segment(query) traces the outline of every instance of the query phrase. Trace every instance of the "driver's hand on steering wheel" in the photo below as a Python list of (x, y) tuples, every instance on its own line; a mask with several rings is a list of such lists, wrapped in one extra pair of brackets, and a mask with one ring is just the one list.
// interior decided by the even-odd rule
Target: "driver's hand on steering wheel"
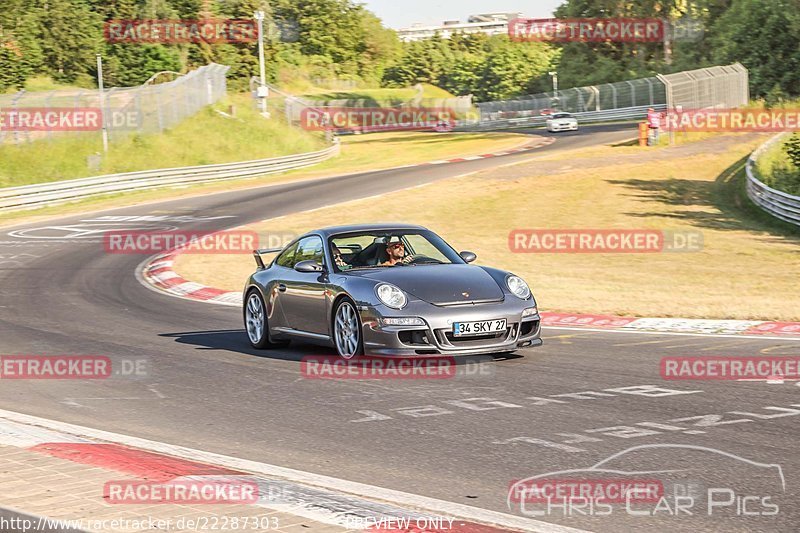
[(417, 256), (413, 254), (411, 254), (404, 257), (401, 262), (404, 264), (409, 264), (415, 260)]

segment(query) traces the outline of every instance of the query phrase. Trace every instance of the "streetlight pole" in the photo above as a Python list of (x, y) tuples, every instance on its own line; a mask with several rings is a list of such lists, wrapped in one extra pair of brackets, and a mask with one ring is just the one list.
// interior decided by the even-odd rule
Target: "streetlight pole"
[(558, 78), (557, 71), (550, 71), (549, 74), (552, 78), (553, 90), (555, 96), (557, 96), (558, 86)]
[(97, 70), (99, 93), (99, 97), (101, 113), (102, 127), (102, 140), (104, 153), (108, 152), (108, 134), (105, 113), (106, 109), (105, 102), (104, 85), (102, 65), (102, 58), (100, 54), (96, 54), (97, 66)]
[(259, 101), (262, 116), (268, 119), (269, 115), (267, 109), (267, 104), (268, 88), (266, 84), (265, 62), (264, 53), (263, 30), (263, 21), (265, 16), (264, 12), (259, 10), (254, 13), (254, 17), (257, 22), (258, 36), (258, 48), (260, 75), (260, 83), (257, 94)]
[(551, 100), (550, 104), (553, 108), (560, 109), (561, 107), (560, 102), (558, 96), (558, 78), (557, 71), (550, 71), (549, 74), (552, 78), (553, 90), (553, 97)]

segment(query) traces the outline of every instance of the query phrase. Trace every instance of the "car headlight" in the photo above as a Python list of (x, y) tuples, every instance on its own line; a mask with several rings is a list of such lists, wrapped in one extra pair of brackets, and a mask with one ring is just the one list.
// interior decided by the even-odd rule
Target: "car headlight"
[(508, 289), (517, 297), (524, 300), (529, 298), (531, 294), (530, 288), (527, 284), (523, 279), (515, 275), (511, 275), (507, 277), (506, 281)]
[(406, 294), (396, 286), (386, 283), (382, 283), (376, 287), (376, 295), (381, 302), (390, 308), (399, 309), (403, 308), (407, 302)]

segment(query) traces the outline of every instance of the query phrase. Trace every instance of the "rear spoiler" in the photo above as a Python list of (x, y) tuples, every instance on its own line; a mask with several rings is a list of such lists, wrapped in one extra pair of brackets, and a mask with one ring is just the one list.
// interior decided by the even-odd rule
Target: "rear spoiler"
[(280, 252), (283, 248), (269, 248), (265, 249), (257, 249), (253, 251), (253, 255), (257, 265), (261, 269), (266, 268), (262, 258), (260, 254), (275, 253)]

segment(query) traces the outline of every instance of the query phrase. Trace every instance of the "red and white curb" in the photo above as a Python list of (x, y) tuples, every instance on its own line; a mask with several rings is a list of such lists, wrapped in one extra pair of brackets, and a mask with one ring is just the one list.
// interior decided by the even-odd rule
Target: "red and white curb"
[(173, 296), (191, 300), (209, 302), (223, 305), (242, 306), (242, 294), (238, 292), (231, 292), (216, 288), (210, 287), (184, 279), (173, 270), (174, 261), (179, 252), (173, 251), (164, 254), (160, 254), (146, 261), (144, 265), (137, 268), (137, 274), (146, 286), (150, 286)]
[(691, 319), (679, 318), (642, 318), (587, 314), (555, 313), (542, 313), (543, 325), (550, 327), (608, 329), (628, 331), (723, 335), (776, 336), (800, 339), (800, 323), (792, 322), (737, 320)]
[[(738, 320), (685, 319), (681, 318), (644, 318), (572, 313), (542, 312), (542, 326), (556, 328), (659, 333), (692, 334), (703, 334), (721, 336), (751, 336), (763, 338), (775, 337), (800, 339), (800, 323), (793, 322)], [(222, 290), (186, 280), (172, 270), (177, 252), (155, 256), (141, 268), (141, 278), (151, 286), (170, 295), (192, 300), (239, 307), (242, 305), (242, 293)]]
[[(140, 478), (168, 483), (184, 478), (223, 477), (256, 483), (259, 488), (258, 506), (287, 513), (318, 522), (353, 529), (423, 533), (448, 531), (454, 533), (498, 533), (506, 531), (526, 531), (548, 533), (585, 533), (580, 530), (499, 512), (282, 467), (75, 425), (0, 409), (0, 444), (6, 445)], [(98, 496), (103, 493), (103, 487), (98, 486)]]

